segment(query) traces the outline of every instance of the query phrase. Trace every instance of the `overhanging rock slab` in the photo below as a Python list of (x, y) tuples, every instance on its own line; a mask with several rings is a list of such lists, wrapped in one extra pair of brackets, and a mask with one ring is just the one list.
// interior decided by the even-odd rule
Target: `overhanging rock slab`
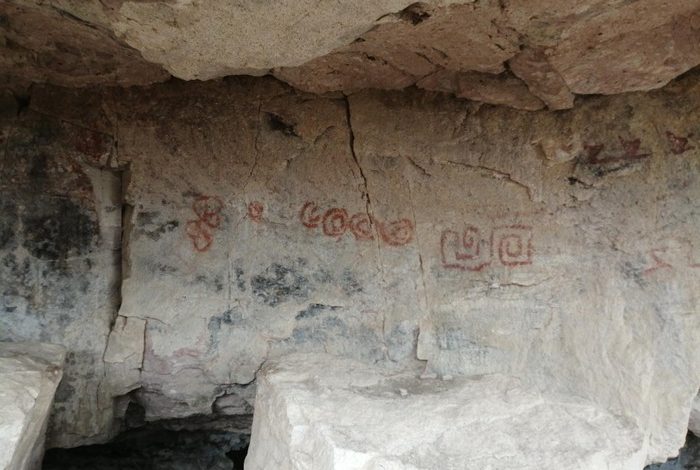
[(12, 470), (39, 469), (43, 455), (44, 438), (49, 414), (55, 391), (62, 377), (62, 369), (65, 357), (65, 349), (61, 346), (42, 343), (20, 343), (0, 342), (0, 469)]
[(563, 469), (572, 470), (641, 470), (646, 462), (642, 433), (627, 419), (612, 415), (590, 403), (562, 396), (547, 396), (527, 388), (517, 379), (501, 375), (439, 379), (422, 379), (413, 374), (396, 374), (351, 360), (324, 355), (295, 354), (276, 362), (268, 363), (259, 374), (251, 447), (246, 462), (246, 470), (278, 469), (349, 470), (426, 470), (430, 469), (491, 470)]

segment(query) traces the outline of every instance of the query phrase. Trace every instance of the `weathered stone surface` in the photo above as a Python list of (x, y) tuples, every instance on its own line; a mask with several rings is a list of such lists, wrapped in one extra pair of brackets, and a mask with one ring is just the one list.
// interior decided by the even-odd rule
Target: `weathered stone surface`
[[(54, 413), (48, 435), (49, 445), (75, 445), (109, 435), (112, 419), (111, 391), (103, 383), (105, 372), (103, 357), (112, 320), (118, 306), (121, 218), (120, 172), (111, 170), (108, 163), (114, 149), (114, 139), (103, 131), (98, 118), (87, 124), (75, 119), (71, 114), (90, 116), (100, 108), (90, 108), (90, 101), (86, 96), (81, 106), (64, 108), (58, 100), (53, 103), (63, 114), (62, 118), (49, 116), (37, 106), (20, 108), (0, 118), (0, 280), (0, 341), (39, 341), (60, 344), (68, 349), (64, 376), (55, 398)], [(38, 90), (31, 98), (41, 103), (41, 94)]]
[(645, 459), (640, 430), (631, 422), (614, 416), (585, 401), (558, 396), (547, 396), (526, 388), (519, 380), (498, 375), (477, 378), (421, 379), (410, 373), (395, 374), (354, 361), (321, 354), (300, 354), (266, 364), (259, 375), (253, 431), (246, 467), (251, 470), (280, 469), (338, 470), (361, 469), (466, 469), (498, 468), (502, 470), (556, 468), (588, 470), (641, 470)]
[(648, 465), (644, 470), (697, 470), (700, 463), (700, 439), (689, 432), (685, 445), (680, 451), (678, 457), (670, 459), (666, 462), (659, 464)]
[(700, 393), (694, 400), (692, 406), (690, 415), (689, 426), (689, 430), (694, 433), (698, 437), (700, 437)]
[(544, 101), (550, 109), (556, 110), (572, 108), (574, 97), (563, 80), (550, 64), (543, 49), (531, 48), (527, 47), (509, 61), (510, 68), (515, 75), (526, 83), (530, 92)]
[[(444, 70), (453, 75), (489, 74), (492, 78), (481, 77), (459, 96), (532, 110), (522, 104), (536, 96), (553, 109), (571, 108), (575, 94), (610, 94), (658, 88), (700, 63), (699, 6), (695, 0), (606, 0), (512, 0), (411, 2), (406, 0), (356, 1), (350, 3), (299, 1), (269, 2), (213, 0), (206, 2), (183, 1), (73, 0), (6, 0), (0, 4), (1, 74), (20, 81), (47, 81), (63, 85), (110, 84), (145, 84), (168, 79), (168, 73), (185, 80), (202, 80), (237, 74), (263, 75), (269, 73), (307, 92), (352, 91), (368, 88), (397, 89), (408, 87)], [(475, 91), (488, 81), (488, 91)]]
[(82, 86), (96, 84), (125, 85), (146, 84), (163, 81), (170, 75), (157, 64), (150, 63), (142, 58), (140, 52), (119, 41), (110, 29), (102, 25), (88, 22), (61, 8), (59, 2), (54, 5), (48, 5), (44, 2), (24, 1), (1, 1), (0, 6), (0, 77), (3, 81), (46, 82), (68, 86)]
[(43, 455), (45, 434), (54, 394), (62, 376), (62, 369), (66, 351), (62, 346), (40, 343), (12, 343), (0, 342), (0, 468), (11, 470), (29, 470), (39, 468)]
[[(130, 391), (150, 421), (237, 410), (245, 411), (250, 385), (264, 361), (293, 352), (327, 352), (399, 370), (416, 366), (416, 356), (427, 363), (427, 372), (453, 376), (497, 373), (519, 377), (527, 389), (579, 396), (608, 412), (631, 419), (648, 442), (648, 461), (662, 461), (676, 453), (686, 434), (691, 402), (700, 384), (697, 236), (700, 183), (698, 161), (700, 78), (693, 73), (658, 93), (582, 99), (576, 110), (527, 112), (466, 102), (433, 91), (359, 92), (348, 97), (304, 95), (273, 79), (232, 79), (198, 84), (175, 81), (146, 89), (112, 90), (101, 95), (35, 88), (29, 109), (70, 126), (103, 129), (111, 152), (94, 152), (107, 168), (124, 168), (123, 202), (90, 218), (95, 226), (110, 225), (101, 241), (117, 228), (105, 214), (124, 213), (122, 289), (119, 299), (89, 283), (88, 292), (120, 302), (96, 304), (87, 318), (81, 305), (71, 309), (65, 326), (30, 322), (40, 314), (20, 315), (7, 308), (0, 320), (14, 336), (53, 333), (64, 344), (97, 358), (93, 377), (85, 366), (73, 366), (84, 383), (98, 388), (75, 393), (92, 399), (58, 415), (72, 418), (71, 442), (108, 435), (113, 396)], [(11, 227), (3, 255), (27, 256), (19, 245), (38, 238)], [(2, 170), (21, 183), (32, 174), (15, 151)], [(68, 257), (113, 254), (100, 243), (67, 245)], [(24, 187), (5, 184), (7, 212), (13, 214), (13, 200), (29, 200)], [(73, 153), (46, 146), (28, 146), (34, 153), (44, 148), (58, 163)], [(13, 299), (35, 299), (24, 283)], [(95, 193), (93, 186), (78, 200), (89, 208)], [(57, 146), (64, 138), (49, 133), (45, 141)], [(58, 178), (61, 192), (78, 183)], [(101, 110), (87, 117), (85, 109)]]
[(498, 76), (475, 72), (458, 73), (446, 70), (442, 70), (420, 80), (417, 84), (421, 89), (450, 92), (460, 97), (482, 102), (499, 105), (507, 105), (516, 109), (533, 110), (543, 109), (544, 105), (540, 99), (530, 93), (526, 85), (521, 81), (514, 77), (503, 74)]

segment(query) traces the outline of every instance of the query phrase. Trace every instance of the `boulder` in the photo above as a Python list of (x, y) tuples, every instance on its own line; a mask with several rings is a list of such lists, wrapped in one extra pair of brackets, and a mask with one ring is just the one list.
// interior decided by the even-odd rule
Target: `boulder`
[(549, 396), (527, 388), (519, 380), (501, 375), (461, 378), (422, 378), (410, 373), (395, 373), (349, 360), (321, 354), (308, 355), (296, 354), (265, 365), (259, 375), (252, 439), (246, 462), (247, 470), (380, 470), (496, 469), (503, 470), (557, 469), (578, 470), (641, 470), (645, 457), (642, 434), (631, 421), (611, 414), (588, 402), (562, 396)]
[(10, 470), (34, 470), (40, 468), (43, 455), (45, 433), (55, 391), (62, 377), (62, 371), (66, 350), (61, 346), (43, 343), (14, 343), (0, 342), (0, 468)]

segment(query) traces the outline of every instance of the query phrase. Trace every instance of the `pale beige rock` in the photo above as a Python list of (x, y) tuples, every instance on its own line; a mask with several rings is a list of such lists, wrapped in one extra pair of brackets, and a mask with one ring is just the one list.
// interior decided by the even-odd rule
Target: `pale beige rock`
[(515, 75), (526, 83), (531, 93), (544, 101), (548, 108), (553, 110), (573, 108), (574, 97), (561, 77), (552, 67), (542, 49), (526, 48), (509, 61), (510, 69)]
[[(532, 94), (553, 109), (571, 108), (575, 94), (612, 94), (657, 88), (700, 63), (697, 1), (640, 0), (633, 2), (618, 0), (449, 1), (445, 0), (413, 3), (403, 0), (366, 1), (346, 3), (295, 1), (269, 3), (246, 0), (231, 2), (224, 0), (163, 2), (76, 0), (7, 0), (0, 9), (2, 75), (21, 87), (32, 81), (45, 81), (74, 87), (99, 83), (126, 85), (166, 81), (170, 74), (186, 80), (215, 78), (235, 74), (263, 75), (269, 73), (303, 90), (318, 93), (337, 91), (352, 92), (368, 88), (398, 89), (434, 79), (433, 75), (444, 70), (452, 74), (486, 73), (495, 77), (481, 78), (461, 92), (462, 97), (527, 109), (537, 109)], [(508, 66), (515, 74), (501, 76)]]
[(144, 340), (146, 321), (139, 318), (118, 316), (112, 327), (103, 359), (107, 368), (107, 375), (113, 386), (113, 395), (124, 395), (139, 386), (140, 380), (140, 370), (143, 364)]
[(43, 455), (45, 434), (50, 411), (56, 389), (61, 379), (66, 350), (61, 346), (43, 343), (14, 343), (0, 342), (0, 468), (8, 470), (32, 470), (40, 468)]
[[(507, 105), (516, 109), (533, 110), (543, 109), (544, 105), (541, 100), (532, 94), (523, 82), (514, 77), (503, 74), (497, 76), (475, 72), (455, 73), (448, 71), (443, 71), (427, 77), (416, 84), (420, 87), (429, 90), (452, 91), (458, 97), (496, 105)], [(454, 88), (449, 90), (447, 84), (453, 84)]]
[(159, 63), (176, 76), (186, 79), (205, 79), (239, 73), (263, 74), (273, 67), (294, 66), (323, 55), (350, 42), (371, 28), (380, 17), (403, 9), (412, 3), (406, 0), (363, 1), (339, 4), (324, 2), (303, 2), (288, 0), (272, 4), (248, 0), (234, 2), (214, 0), (204, 3), (187, 1), (167, 5), (159, 2), (123, 2), (116, 13), (113, 29), (129, 44), (142, 52), (147, 59)]
[(572, 92), (579, 94), (613, 94), (627, 91), (659, 88), (675, 77), (697, 65), (700, 59), (700, 6), (693, 0), (673, 2), (673, 8), (664, 0), (649, 0), (622, 4), (599, 15), (590, 15), (573, 24), (562, 33), (561, 39), (550, 55), (550, 63), (560, 74)]
[(694, 400), (691, 410), (689, 424), (689, 430), (695, 434), (696, 436), (700, 437), (700, 393)]
[(609, 414), (582, 400), (560, 396), (548, 396), (526, 388), (519, 380), (502, 376), (488, 376), (450, 380), (420, 379), (414, 374), (395, 374), (360, 363), (327, 355), (292, 355), (265, 365), (259, 376), (252, 436), (245, 468), (252, 470), (380, 470), (484, 469), (519, 470), (549, 468), (579, 470), (640, 470), (644, 463), (643, 436), (631, 422)]

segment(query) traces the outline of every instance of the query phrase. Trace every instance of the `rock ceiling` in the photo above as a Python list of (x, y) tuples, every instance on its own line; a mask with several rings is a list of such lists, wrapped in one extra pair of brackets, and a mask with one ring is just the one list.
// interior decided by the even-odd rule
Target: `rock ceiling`
[(185, 80), (204, 80), (236, 74), (272, 75), (300, 89), (316, 93), (340, 91), (347, 93), (367, 88), (399, 89), (411, 86), (450, 93), (472, 100), (530, 110), (543, 108), (564, 109), (572, 107), (576, 95), (617, 93), (658, 88), (700, 63), (700, 0), (497, 0), (412, 2), (404, 0), (357, 0), (341, 2), (302, 0), (261, 1), (257, 0), (0, 0), (0, 78), (10, 83), (47, 82), (67, 86), (108, 85), (143, 85), (166, 80), (172, 76)]

